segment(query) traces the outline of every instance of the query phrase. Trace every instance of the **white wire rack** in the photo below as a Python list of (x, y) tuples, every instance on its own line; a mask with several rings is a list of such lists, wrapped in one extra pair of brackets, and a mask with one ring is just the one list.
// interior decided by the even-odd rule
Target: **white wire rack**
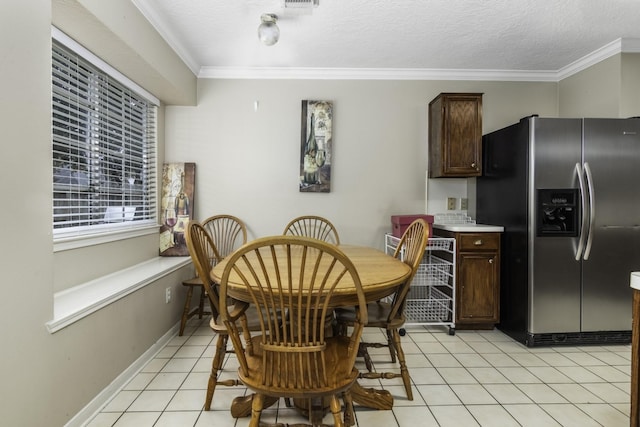
[[(452, 238), (430, 238), (425, 249), (425, 253), (411, 284), (405, 307), (406, 325), (443, 325), (449, 327), (449, 334), (453, 335), (455, 331), (455, 281), (456, 262), (455, 249), (456, 241)], [(393, 256), (400, 239), (390, 234), (385, 234), (385, 251)]]

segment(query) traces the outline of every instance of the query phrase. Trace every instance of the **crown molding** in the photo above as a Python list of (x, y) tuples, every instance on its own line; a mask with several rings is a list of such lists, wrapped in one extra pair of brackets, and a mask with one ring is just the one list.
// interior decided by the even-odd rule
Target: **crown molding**
[(373, 68), (306, 68), (284, 67), (201, 67), (197, 78), (228, 79), (282, 79), (355, 80), (446, 80), (491, 81), (529, 81), (558, 82), (592, 66), (614, 55), (621, 53), (640, 53), (640, 39), (618, 39), (558, 70), (494, 70), (472, 69), (412, 69), (390, 68), (379, 69)]
[(567, 78), (596, 64), (614, 55), (622, 53), (640, 53), (640, 39), (624, 39), (620, 38), (604, 46), (557, 71), (557, 81)]
[(284, 67), (202, 67), (197, 78), (224, 79), (305, 79), (328, 80), (450, 80), (485, 81), (556, 81), (556, 73), (545, 71), (486, 70), (440, 69), (362, 68), (306, 68)]
[(622, 39), (618, 39), (610, 43), (558, 70), (558, 81), (571, 76), (592, 66), (622, 51)]

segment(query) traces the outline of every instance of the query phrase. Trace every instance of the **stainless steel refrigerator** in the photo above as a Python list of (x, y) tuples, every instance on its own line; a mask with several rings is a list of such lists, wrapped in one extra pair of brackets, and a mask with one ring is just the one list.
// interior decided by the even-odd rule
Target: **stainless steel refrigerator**
[(631, 338), (632, 295), (629, 285), (630, 272), (640, 270), (640, 118), (622, 119), (563, 119), (532, 116), (506, 128), (488, 134), (483, 137), (483, 176), (477, 179), (477, 222), (504, 226), (501, 267), (500, 329), (528, 346), (588, 343), (629, 343)]

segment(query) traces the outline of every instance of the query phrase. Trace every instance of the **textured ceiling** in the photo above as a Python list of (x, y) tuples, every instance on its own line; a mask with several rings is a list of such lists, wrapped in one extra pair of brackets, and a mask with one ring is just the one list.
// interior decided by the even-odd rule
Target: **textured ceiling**
[[(201, 75), (225, 71), (238, 74), (274, 71), (311, 70), (362, 72), (389, 71), (399, 72), (437, 70), (452, 73), (458, 72), (526, 73), (541, 75), (546, 72), (555, 73), (613, 44), (629, 46), (626, 51), (640, 51), (640, 0), (320, 0), (320, 5), (307, 14), (283, 9), (283, 0), (132, 0), (195, 73)], [(257, 32), (261, 13), (276, 13), (281, 34), (279, 42), (273, 46), (264, 46), (258, 41)]]

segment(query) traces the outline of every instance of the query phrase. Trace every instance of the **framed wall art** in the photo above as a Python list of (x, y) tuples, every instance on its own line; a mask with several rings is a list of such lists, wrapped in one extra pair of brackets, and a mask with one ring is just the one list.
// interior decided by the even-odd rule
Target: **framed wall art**
[(195, 163), (165, 163), (163, 166), (162, 181), (160, 247), (160, 256), (189, 256), (185, 238), (186, 229), (190, 221), (193, 220), (194, 205)]
[(331, 101), (302, 100), (300, 163), (300, 169), (299, 186), (300, 192), (330, 192), (332, 153), (332, 128), (333, 106)]

